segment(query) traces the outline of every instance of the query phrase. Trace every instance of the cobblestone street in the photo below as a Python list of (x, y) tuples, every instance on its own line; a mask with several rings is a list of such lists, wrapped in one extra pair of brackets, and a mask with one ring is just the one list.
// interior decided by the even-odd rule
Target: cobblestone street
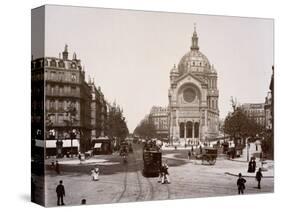
[[(142, 153), (140, 148), (135, 146), (135, 152), (129, 156), (128, 163), (124, 164), (119, 155), (115, 154), (107, 156), (95, 156), (97, 160), (108, 161), (108, 163), (89, 163), (73, 165), (61, 165), (62, 171), (61, 175), (57, 175), (49, 170), (46, 176), (46, 206), (56, 206), (56, 196), (55, 189), (60, 179), (63, 180), (66, 190), (65, 205), (79, 205), (82, 199), (86, 199), (88, 204), (99, 204), (119, 202), (126, 202), (185, 198), (206, 197), (229, 195), (237, 195), (237, 190), (236, 183), (237, 177), (226, 173), (232, 173), (237, 174), (240, 172), (244, 173), (247, 169), (247, 163), (231, 161), (220, 156), (214, 166), (206, 165), (202, 165), (200, 160), (188, 160), (182, 157), (184, 150), (180, 150), (173, 153), (167, 152), (163, 152), (163, 160), (168, 160), (171, 184), (161, 184), (157, 182), (158, 178), (147, 178), (142, 176)], [(262, 190), (256, 189), (257, 183), (253, 176), (244, 177), (247, 180), (245, 193), (249, 194), (273, 192), (273, 177), (265, 172), (262, 181)], [(97, 165), (100, 169), (100, 181), (92, 181), (90, 175), (90, 170)]]

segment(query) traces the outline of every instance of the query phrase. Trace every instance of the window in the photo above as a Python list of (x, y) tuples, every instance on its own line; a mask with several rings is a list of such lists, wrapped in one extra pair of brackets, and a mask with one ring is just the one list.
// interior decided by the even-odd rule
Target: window
[(55, 60), (51, 60), (50, 65), (50, 66), (55, 67), (56, 67), (56, 61)]
[(66, 67), (65, 66), (64, 62), (62, 61), (59, 62), (59, 67), (62, 68)]
[(59, 101), (58, 104), (58, 108), (59, 110), (63, 110), (63, 101)]
[(71, 76), (71, 81), (76, 81), (77, 77), (75, 76), (77, 75), (73, 73)]
[(59, 72), (58, 75), (58, 79), (61, 81), (63, 81), (64, 77), (64, 72)]
[(76, 68), (76, 64), (74, 63), (72, 63), (71, 66), (71, 68)]
[(51, 94), (54, 94), (55, 92), (55, 86), (52, 85), (51, 88)]
[(58, 114), (58, 123), (61, 124), (65, 121), (63, 121), (64, 119), (64, 118), (63, 114)]
[(59, 94), (62, 95), (63, 93), (63, 89), (64, 87), (60, 85), (59, 88)]
[(54, 100), (50, 100), (50, 110), (54, 110), (55, 108), (55, 101)]
[(75, 94), (76, 92), (76, 87), (75, 86), (71, 86), (71, 94)]
[(56, 72), (55, 71), (51, 71), (51, 77), (50, 75), (51, 80), (55, 80), (55, 79)]

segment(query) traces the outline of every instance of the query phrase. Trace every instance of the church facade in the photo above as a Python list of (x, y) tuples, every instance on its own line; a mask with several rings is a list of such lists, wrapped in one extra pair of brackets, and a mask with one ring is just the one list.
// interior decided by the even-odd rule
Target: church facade
[(219, 110), (218, 105), (219, 91), (217, 85), (218, 75), (213, 65), (211, 65), (207, 57), (199, 51), (198, 38), (197, 33), (195, 28), (193, 33), (190, 51), (183, 56), (177, 67), (175, 64), (170, 73), (170, 86), (168, 94), (169, 100), (169, 133), (170, 141), (175, 142), (180, 142), (181, 144), (192, 143), (197, 143), (200, 141), (206, 141), (219, 135)]

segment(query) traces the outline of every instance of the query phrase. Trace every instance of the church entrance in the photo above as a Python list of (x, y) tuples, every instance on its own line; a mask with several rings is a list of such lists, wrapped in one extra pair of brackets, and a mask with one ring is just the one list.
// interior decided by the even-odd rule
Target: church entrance
[(193, 126), (192, 122), (187, 122), (187, 127), (186, 125), (187, 129), (187, 138), (192, 138), (193, 136), (193, 128), (192, 130)]
[(199, 124), (197, 121), (194, 125), (194, 129), (195, 133), (194, 137), (197, 138), (199, 138)]

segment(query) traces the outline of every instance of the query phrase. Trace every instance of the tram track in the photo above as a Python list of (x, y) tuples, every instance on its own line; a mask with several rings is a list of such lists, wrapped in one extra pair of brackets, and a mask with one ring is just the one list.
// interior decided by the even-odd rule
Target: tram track
[(124, 172), (125, 174), (123, 182), (123, 189), (120, 195), (116, 201), (117, 203), (120, 202), (125, 193), (127, 189), (127, 184), (128, 170), (128, 164), (125, 164), (124, 167)]

